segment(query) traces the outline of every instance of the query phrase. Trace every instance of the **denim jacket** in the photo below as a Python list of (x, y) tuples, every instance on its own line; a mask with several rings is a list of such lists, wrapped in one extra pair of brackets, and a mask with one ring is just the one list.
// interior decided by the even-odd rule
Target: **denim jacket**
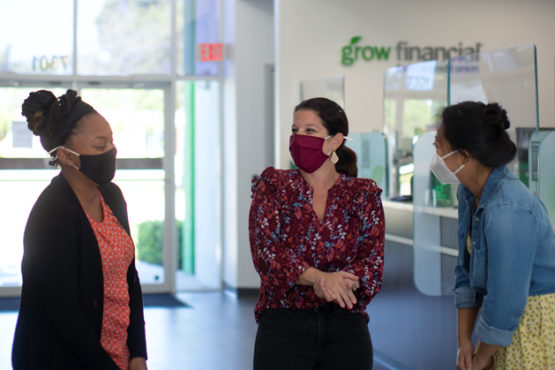
[[(555, 239), (552, 226), (546, 209), (540, 200), (534, 195), (504, 165), (494, 169), (490, 175), (483, 190), (479, 206), (476, 207), (474, 196), (467, 187), (461, 184), (458, 189), (459, 215), (458, 231), (459, 255), (455, 272), (455, 303), (457, 308), (482, 307), (482, 312), (475, 329), (476, 336), (482, 342), (495, 345), (508, 346), (511, 342), (513, 333), (517, 327), (526, 305), (528, 296), (555, 293)], [(468, 253), (466, 243), (470, 222), (471, 226), (472, 254)]]

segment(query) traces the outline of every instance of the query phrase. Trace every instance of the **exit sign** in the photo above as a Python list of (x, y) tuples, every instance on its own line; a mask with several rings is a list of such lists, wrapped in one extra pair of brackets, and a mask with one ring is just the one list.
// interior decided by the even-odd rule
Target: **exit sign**
[(223, 43), (201, 43), (200, 46), (200, 61), (204, 62), (221, 61), (223, 60)]

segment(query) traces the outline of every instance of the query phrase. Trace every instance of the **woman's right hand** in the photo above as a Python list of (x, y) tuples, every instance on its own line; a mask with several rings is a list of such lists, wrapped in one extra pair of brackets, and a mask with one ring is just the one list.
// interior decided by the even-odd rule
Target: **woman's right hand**
[(356, 275), (343, 271), (341, 271), (328, 273), (323, 271), (316, 280), (313, 286), (315, 292), (317, 296), (329, 302), (335, 302), (342, 308), (352, 309), (357, 302), (356, 298), (353, 293), (353, 290), (359, 286), (358, 278)]
[(457, 369), (462, 370), (471, 370), (473, 366), (473, 362), (474, 348), (472, 343), (470, 340), (466, 340), (459, 344), (458, 352), (457, 357)]

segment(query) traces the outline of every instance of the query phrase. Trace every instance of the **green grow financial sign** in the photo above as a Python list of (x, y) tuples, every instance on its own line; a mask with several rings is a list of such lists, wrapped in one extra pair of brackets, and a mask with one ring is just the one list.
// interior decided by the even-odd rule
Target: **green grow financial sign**
[(415, 61), (442, 60), (446, 60), (457, 56), (480, 53), (480, 49), (483, 44), (478, 42), (473, 46), (464, 46), (461, 41), (455, 46), (448, 47), (440, 46), (414, 46), (405, 41), (398, 41), (394, 47), (390, 46), (365, 45), (362, 41), (362, 36), (355, 36), (350, 39), (350, 43), (342, 47), (341, 63), (345, 66), (351, 66), (360, 59), (367, 62), (374, 61), (387, 61), (394, 57), (398, 61), (406, 61), (410, 62)]

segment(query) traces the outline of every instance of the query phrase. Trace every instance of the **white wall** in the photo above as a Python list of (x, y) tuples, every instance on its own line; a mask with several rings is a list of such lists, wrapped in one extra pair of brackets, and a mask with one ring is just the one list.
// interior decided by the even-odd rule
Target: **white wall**
[(276, 28), (276, 121), (278, 134), (276, 145), (276, 165), (285, 168), (290, 160), (287, 147), (293, 108), (299, 101), (299, 81), (345, 75), (345, 108), (350, 121), (351, 131), (363, 131), (382, 130), (383, 73), (387, 68), (397, 64), (395, 50), (392, 49), (389, 61), (358, 62), (348, 67), (341, 65), (341, 48), (348, 43), (352, 36), (359, 35), (363, 37), (360, 43), (366, 45), (394, 45), (400, 40), (415, 46), (454, 46), (461, 42), (466, 46), (471, 46), (478, 42), (482, 42), (481, 52), (532, 43), (537, 45), (540, 125), (555, 126), (554, 60), (555, 54), (555, 1), (551, 0), (442, 0), (341, 0), (275, 0)]
[(265, 88), (264, 69), (266, 64), (274, 62), (273, 0), (234, 0), (225, 2), (224, 16), (225, 20), (224, 31), (225, 42), (233, 45), (232, 59), (226, 63), (224, 85), (224, 184), (224, 251), (223, 256), (224, 282), (227, 286), (235, 288), (257, 288), (260, 280), (253, 267), (250, 251), (248, 232), (248, 215), (251, 199), (251, 179), (253, 175), (258, 174), (268, 165), (264, 145), (266, 136), (270, 135), (265, 124)]
[(388, 0), (230, 0), (224, 2), (224, 42), (233, 44), (233, 57), (225, 64), (223, 122), (224, 148), (223, 183), (224, 193), (223, 272), (225, 284), (230, 287), (251, 288), (258, 287), (259, 279), (252, 266), (248, 237), (248, 212), (250, 204), (250, 182), (252, 175), (259, 173), (267, 166), (264, 145), (265, 139), (271, 134), (264, 123), (264, 65), (273, 62), (275, 54), (276, 76), (275, 107), (276, 166), (284, 168), (289, 164), (288, 142), (293, 108), (299, 101), (299, 84), (301, 80), (310, 80), (340, 75), (345, 75), (346, 110), (350, 120), (352, 132), (382, 130), (383, 75), (386, 68), (398, 64), (393, 49), (389, 61), (358, 62), (349, 67), (341, 66), (341, 49), (353, 35), (361, 35), (363, 45), (394, 45), (401, 40), (415, 46), (456, 46), (460, 41), (465, 46), (473, 46), (477, 42), (482, 42), (481, 52), (531, 43), (537, 44), (540, 116), (541, 123), (555, 126), (554, 95), (555, 17), (555, 0), (442, 0)]

